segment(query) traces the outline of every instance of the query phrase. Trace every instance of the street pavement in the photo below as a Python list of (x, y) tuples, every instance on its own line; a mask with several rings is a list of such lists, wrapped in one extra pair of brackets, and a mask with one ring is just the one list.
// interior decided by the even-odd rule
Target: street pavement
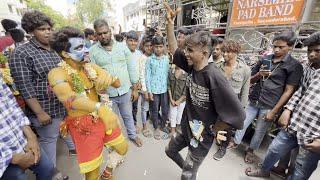
[[(156, 140), (153, 138), (145, 138), (140, 133), (140, 136), (144, 142), (143, 147), (138, 148), (133, 143), (129, 142), (129, 150), (125, 158), (125, 162), (116, 169), (114, 174), (117, 180), (179, 180), (180, 178), (181, 170), (164, 153), (165, 147), (168, 143), (168, 140)], [(236, 150), (232, 150), (228, 151), (225, 157), (221, 161), (217, 161), (212, 158), (217, 149), (216, 145), (214, 145), (203, 163), (200, 167), (197, 180), (254, 180), (260, 178), (249, 178), (244, 173), (245, 168), (250, 166), (244, 163), (243, 158), (245, 146), (243, 145)], [(57, 162), (59, 169), (70, 177), (70, 180), (82, 180), (85, 178), (79, 174), (78, 166), (76, 161), (76, 157), (70, 157), (68, 154), (68, 149), (61, 139), (58, 143), (58, 158)], [(309, 180), (320, 180), (320, 169), (317, 169)], [(262, 150), (257, 153), (262, 158), (267, 145), (266, 141), (262, 146)], [(271, 176), (271, 180), (280, 180), (275, 176)], [(185, 148), (181, 153), (185, 156), (187, 152)]]
[[(133, 143), (129, 142), (129, 150), (125, 158), (125, 162), (122, 164), (115, 170), (114, 175), (116, 180), (180, 180), (181, 169), (170, 159), (165, 155), (165, 148), (169, 141), (170, 140), (156, 140), (153, 138), (146, 138), (141, 134), (137, 135), (143, 140), (143, 146), (139, 148), (134, 145)], [(246, 142), (245, 145), (241, 145), (235, 150), (229, 150), (225, 156), (220, 162), (213, 159), (213, 155), (217, 150), (216, 144), (214, 144), (199, 170), (197, 180), (249, 180), (262, 179), (260, 178), (253, 178), (247, 177), (244, 173), (245, 169), (250, 166), (244, 163), (243, 157), (246, 146)], [(80, 174), (76, 158), (76, 156), (69, 156), (67, 147), (61, 139), (58, 140), (57, 157), (57, 166), (60, 171), (69, 176), (69, 180), (84, 180), (84, 176)], [(261, 160), (264, 156), (267, 147), (271, 140), (266, 138), (261, 146), (260, 150), (257, 153)], [(320, 167), (313, 174), (310, 180), (320, 180)], [(104, 154), (105, 160), (101, 168), (101, 172), (105, 166), (107, 159), (107, 151), (105, 150)], [(185, 157), (188, 149), (184, 149), (181, 153)], [(270, 179), (275, 180), (279, 180), (279, 178), (272, 175)], [(35, 179), (34, 176), (29, 174), (30, 179)], [(148, 123), (149, 127), (153, 126)]]

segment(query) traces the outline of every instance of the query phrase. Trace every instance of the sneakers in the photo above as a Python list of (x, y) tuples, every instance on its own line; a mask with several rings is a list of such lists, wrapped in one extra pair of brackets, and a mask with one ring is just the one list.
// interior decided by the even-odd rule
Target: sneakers
[(218, 151), (213, 155), (213, 158), (218, 161), (222, 159), (226, 153), (226, 148), (222, 147), (219, 147)]

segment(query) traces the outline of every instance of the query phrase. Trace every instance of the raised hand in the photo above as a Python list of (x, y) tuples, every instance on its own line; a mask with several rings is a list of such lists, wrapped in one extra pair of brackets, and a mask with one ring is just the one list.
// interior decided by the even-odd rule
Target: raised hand
[(181, 7), (178, 7), (174, 12), (166, 1), (165, 3), (164, 1), (164, 5), (166, 9), (167, 13), (166, 17), (169, 24), (170, 23), (174, 23), (174, 20), (177, 14), (180, 13), (181, 9)]

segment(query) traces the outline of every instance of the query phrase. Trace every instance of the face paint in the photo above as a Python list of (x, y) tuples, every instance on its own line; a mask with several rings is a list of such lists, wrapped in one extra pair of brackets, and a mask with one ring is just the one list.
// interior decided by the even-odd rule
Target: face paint
[(71, 45), (71, 47), (69, 49), (68, 55), (75, 61), (76, 61), (80, 62), (84, 60), (84, 56), (88, 53), (88, 49), (85, 47), (85, 43), (84, 39), (79, 37), (74, 37), (76, 38), (69, 38), (68, 40)]

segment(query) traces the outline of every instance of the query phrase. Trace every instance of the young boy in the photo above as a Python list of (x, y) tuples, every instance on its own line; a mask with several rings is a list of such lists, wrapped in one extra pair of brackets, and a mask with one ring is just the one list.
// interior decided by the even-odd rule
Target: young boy
[[(139, 82), (141, 87), (140, 89), (139, 96), (141, 96), (141, 118), (143, 127), (142, 132), (143, 135), (148, 138), (152, 137), (152, 135), (147, 126), (147, 114), (149, 110), (149, 101), (148, 94), (146, 86), (145, 77), (145, 67), (147, 59), (151, 56), (153, 52), (152, 45), (152, 38), (146, 37), (145, 36), (142, 40), (141, 45), (141, 50), (143, 53), (138, 60), (139, 76)], [(138, 110), (138, 100), (134, 102), (133, 103), (133, 114), (135, 118), (135, 124), (137, 124), (136, 118)]]
[[(186, 81), (186, 104), (181, 123), (182, 133), (171, 139), (166, 149), (166, 153), (178, 166), (182, 168), (181, 180), (195, 180), (196, 178), (198, 169), (204, 159), (209, 151), (214, 139), (214, 136), (210, 127), (214, 126), (218, 117), (229, 125), (237, 129), (241, 129), (245, 118), (245, 113), (241, 104), (226, 79), (217, 67), (212, 63), (208, 65), (208, 60), (212, 50), (210, 33), (205, 32), (198, 32), (187, 37), (186, 42), (186, 47), (185, 51), (186, 59), (174, 59), (173, 62), (189, 74)], [(182, 156), (178, 153), (185, 147), (188, 147), (188, 153), (185, 161)]]
[(186, 96), (185, 95), (186, 81), (187, 73), (177, 66), (173, 65), (171, 66), (173, 66), (169, 74), (169, 88), (168, 86), (169, 98), (170, 102), (169, 117), (171, 128), (171, 136), (175, 136), (176, 134), (176, 129), (181, 127), (180, 126), (181, 120), (184, 108), (185, 108), (185, 100)]
[[(132, 30), (127, 33), (126, 34), (126, 44), (128, 48), (132, 54), (132, 59), (134, 62), (137, 71), (139, 75), (139, 79), (138, 83), (141, 88), (141, 81), (140, 76), (141, 72), (140, 65), (140, 60), (143, 55), (141, 51), (137, 49), (138, 42), (139, 36), (137, 32)], [(138, 109), (138, 97), (136, 101), (132, 101), (132, 110), (134, 122), (134, 126), (135, 124), (137, 134), (140, 133), (140, 129), (137, 125), (137, 120), (136, 116)], [(138, 93), (137, 90), (136, 93)]]
[[(168, 106), (169, 106), (167, 90), (169, 67), (169, 60), (168, 56), (164, 54), (165, 42), (164, 38), (159, 36), (155, 36), (152, 41), (152, 44), (154, 52), (147, 60), (146, 65), (146, 85), (148, 93), (149, 93), (151, 117), (155, 131), (154, 132), (154, 138), (158, 140), (160, 139), (160, 128), (164, 128), (165, 124), (168, 119)], [(161, 107), (161, 118), (159, 115), (159, 107)], [(168, 136), (166, 133), (163, 137), (165, 140)]]

